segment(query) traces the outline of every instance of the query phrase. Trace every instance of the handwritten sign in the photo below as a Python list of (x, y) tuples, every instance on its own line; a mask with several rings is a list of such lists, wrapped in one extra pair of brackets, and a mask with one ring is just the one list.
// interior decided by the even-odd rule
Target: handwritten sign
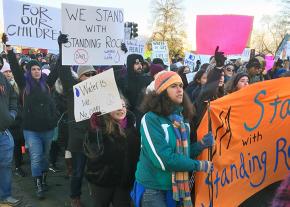
[(74, 113), (76, 122), (82, 121), (90, 118), (92, 114), (96, 112), (100, 112), (103, 114), (108, 113), (115, 110), (121, 109), (122, 105), (120, 97), (117, 86), (115, 81), (113, 69), (109, 69), (78, 84), (73, 87), (74, 93)]
[(9, 44), (23, 46), (40, 48), (53, 49), (58, 49), (57, 39), (61, 28), (60, 21), (60, 9), (49, 7), (42, 5), (23, 2), (21, 1), (10, 0), (8, 1), (3, 1), (4, 23), (5, 32), (8, 36)]
[(164, 64), (168, 66), (170, 65), (169, 58), (169, 50), (167, 44), (167, 42), (161, 41), (152, 41), (152, 52), (151, 59), (153, 60), (155, 58), (161, 58), (163, 60)]
[(125, 56), (124, 52), (121, 49), (121, 44), (124, 38), (124, 14), (123, 9), (99, 7), (85, 6), (66, 4), (62, 3), (62, 32), (69, 35), (69, 42), (63, 45), (63, 56), (62, 60), (64, 65), (123, 65)]
[[(257, 83), (241, 90), (212, 102), (210, 115), (212, 120), (212, 129), (216, 143), (213, 155), (214, 170), (212, 176), (214, 207), (237, 206), (251, 196), (273, 183), (283, 179), (289, 173), (290, 167), (290, 136), (289, 132), (290, 114), (290, 97), (289, 84), (290, 78), (281, 78), (279, 79)], [(204, 206), (209, 206), (209, 201), (208, 186), (210, 183), (205, 173), (197, 173), (196, 186), (196, 202), (195, 206), (199, 207)], [(205, 114), (198, 131), (198, 137), (202, 137), (208, 130), (208, 115)], [(199, 158), (203, 160), (208, 159), (208, 153), (206, 149)]]
[(134, 40), (126, 40), (126, 42), (125, 43), (128, 50), (128, 52), (126, 54), (127, 56), (131, 54), (138, 54), (143, 56), (144, 58), (145, 47), (145, 43), (144, 41)]

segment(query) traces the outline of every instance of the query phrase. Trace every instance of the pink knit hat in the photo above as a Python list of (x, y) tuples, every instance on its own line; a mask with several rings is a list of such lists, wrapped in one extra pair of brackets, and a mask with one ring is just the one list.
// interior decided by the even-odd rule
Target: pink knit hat
[(3, 73), (7, 71), (11, 71), (10, 64), (4, 61), (3, 68), (2, 66), (1, 72)]

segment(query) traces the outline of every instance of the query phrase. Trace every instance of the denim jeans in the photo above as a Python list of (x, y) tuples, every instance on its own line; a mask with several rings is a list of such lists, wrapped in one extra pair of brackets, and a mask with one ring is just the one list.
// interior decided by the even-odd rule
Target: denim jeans
[(35, 177), (41, 176), (43, 172), (48, 171), (49, 163), (48, 158), (49, 160), (49, 156), (50, 146), (52, 141), (54, 130), (51, 130), (43, 132), (38, 132), (26, 130), (24, 130), (24, 133), (25, 141), (28, 147), (30, 155), (32, 176)]
[(79, 198), (81, 195), (82, 181), (83, 179), (86, 162), (86, 156), (81, 152), (72, 152), (72, 174), (70, 184), (70, 197), (73, 198)]
[(157, 190), (151, 189), (146, 189), (143, 195), (141, 202), (141, 207), (167, 207), (166, 200), (166, 191)]
[(119, 207), (129, 207), (130, 205), (130, 189), (128, 188), (122, 188), (117, 186), (111, 187), (105, 187), (97, 186), (93, 184), (89, 183), (89, 186), (90, 194), (94, 202), (94, 203), (93, 207), (106, 207), (110, 206)]
[(10, 134), (8, 130), (4, 131), (6, 132), (0, 132), (0, 200), (4, 199), (10, 196), (11, 196), (12, 172), (12, 163), (13, 157), (14, 143), (12, 135)]

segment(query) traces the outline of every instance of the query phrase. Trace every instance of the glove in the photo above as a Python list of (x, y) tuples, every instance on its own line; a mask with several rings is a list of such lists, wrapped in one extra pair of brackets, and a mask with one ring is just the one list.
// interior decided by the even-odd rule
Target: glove
[(3, 33), (2, 38), (2, 43), (5, 44), (7, 43), (8, 39), (7, 35), (5, 34), (7, 33)]
[(63, 43), (64, 44), (68, 42), (68, 35), (66, 34), (59, 33), (61, 34), (58, 36), (58, 44), (60, 47)]
[(125, 52), (123, 53), (127, 53), (128, 51), (128, 50), (125, 43), (121, 43), (121, 50)]
[(204, 136), (201, 140), (200, 142), (203, 148), (211, 147), (215, 145), (215, 140), (212, 134), (212, 132), (210, 132)]
[(199, 161), (199, 171), (200, 171), (204, 172), (209, 173), (213, 172), (214, 168), (214, 166), (212, 162), (211, 161), (203, 160), (204, 161)]
[(219, 47), (218, 45), (215, 51), (215, 56), (214, 56), (216, 63), (216, 67), (220, 67), (224, 66), (225, 60), (228, 59), (224, 56), (224, 52), (219, 52), (218, 49), (219, 51)]

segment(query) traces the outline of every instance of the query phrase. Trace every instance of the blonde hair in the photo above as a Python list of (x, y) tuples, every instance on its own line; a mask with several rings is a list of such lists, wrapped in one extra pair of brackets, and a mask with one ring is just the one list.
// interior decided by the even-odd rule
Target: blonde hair
[[(109, 113), (104, 115), (105, 133), (109, 135), (116, 134), (116, 133), (122, 136), (123, 137), (125, 137), (125, 133), (123, 128), (121, 127), (119, 122), (113, 119), (111, 115)], [(127, 109), (127, 99), (121, 94), (120, 93), (120, 97), (125, 103)]]

